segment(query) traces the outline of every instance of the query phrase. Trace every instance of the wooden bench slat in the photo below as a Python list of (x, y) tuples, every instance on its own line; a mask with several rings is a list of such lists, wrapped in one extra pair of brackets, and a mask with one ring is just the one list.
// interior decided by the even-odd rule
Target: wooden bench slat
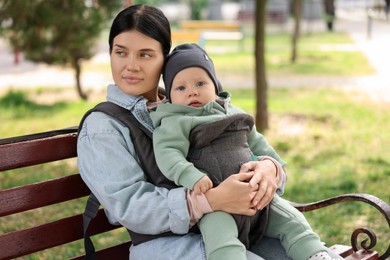
[(82, 180), (79, 174), (72, 175), (37, 183), (31, 184), (4, 190), (0, 190), (0, 217), (37, 208), (78, 198), (83, 197), (90, 194), (90, 191)]
[(177, 42), (199, 42), (201, 33), (199, 31), (179, 30), (172, 30), (172, 41)]
[[(74, 216), (49, 223), (34, 227), (5, 234), (0, 236), (0, 243), (1, 247), (0, 254), (0, 259), (8, 259), (18, 257), (49, 248), (75, 241), (83, 238), (82, 214)], [(111, 230), (121, 228), (121, 226), (115, 226), (110, 224), (106, 218), (104, 211), (100, 209), (96, 217), (91, 224), (89, 233), (91, 236), (97, 234)]]
[[(239, 22), (232, 21), (212, 20), (182, 20), (179, 25), (179, 29), (172, 31), (172, 39), (176, 42), (180, 42), (186, 40), (192, 42), (198, 42), (201, 47), (204, 47), (207, 40), (232, 40), (241, 42), (244, 38), (244, 33)], [(238, 46), (242, 49), (242, 43)]]
[(65, 159), (72, 158), (77, 156), (77, 138), (76, 134), (68, 134), (68, 135), (49, 137), (49, 138), (25, 141), (0, 145), (0, 171), (2, 171), (40, 164)]
[(78, 126), (75, 126), (71, 127), (55, 130), (30, 134), (25, 135), (6, 138), (4, 138), (0, 139), (0, 146), (7, 144), (24, 142), (27, 141), (33, 140), (44, 139), (49, 137), (58, 136), (69, 134), (77, 134), (78, 132)]
[(184, 20), (180, 22), (180, 28), (186, 30), (203, 30), (212, 29), (227, 30), (231, 30), (235, 31), (236, 30), (240, 30), (240, 24), (236, 22), (232, 21), (226, 21), (206, 20)]
[(227, 31), (229, 32), (221, 31), (203, 31), (201, 34), (201, 39), (212, 40), (242, 40), (243, 38), (243, 34), (240, 32), (239, 31), (235, 32), (231, 31), (233, 32)]

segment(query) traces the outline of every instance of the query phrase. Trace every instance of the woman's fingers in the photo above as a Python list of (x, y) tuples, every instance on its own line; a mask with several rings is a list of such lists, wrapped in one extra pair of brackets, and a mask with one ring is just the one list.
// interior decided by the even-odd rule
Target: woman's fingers
[(257, 209), (260, 210), (270, 203), (277, 189), (275, 168), (273, 163), (269, 161), (252, 161), (242, 165), (240, 172), (244, 173), (247, 172), (254, 172), (253, 177), (249, 181), (249, 185), (255, 190), (257, 185), (257, 191), (254, 197), (252, 202), (252, 206)]
[(214, 211), (217, 210), (225, 211), (225, 212), (233, 214), (241, 214), (250, 216), (255, 214), (257, 210), (253, 205), (252, 201), (256, 194), (258, 189), (258, 184), (254, 187), (250, 186), (247, 181), (253, 176), (254, 172), (247, 172), (249, 173), (238, 174), (234, 174), (225, 179), (225, 180), (216, 187), (211, 189), (205, 193), (210, 205)]

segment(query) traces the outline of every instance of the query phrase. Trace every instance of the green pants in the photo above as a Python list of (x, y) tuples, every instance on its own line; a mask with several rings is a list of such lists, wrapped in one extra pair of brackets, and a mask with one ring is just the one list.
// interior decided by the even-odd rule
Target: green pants
[(208, 213), (202, 217), (198, 224), (200, 230), (205, 244), (207, 259), (210, 260), (246, 260), (246, 247), (242, 244), (238, 238), (238, 232), (237, 228), (236, 223), (232, 215), (221, 211), (215, 211), (217, 212)]
[[(317, 234), (313, 232), (309, 224), (301, 212), (296, 209), (285, 200), (275, 195), (270, 207), (268, 223), (265, 236), (273, 238), (279, 239), (288, 256), (294, 260), (302, 260), (307, 259), (315, 253), (326, 249), (322, 244)], [(237, 228), (234, 218), (228, 213), (217, 211), (205, 215), (198, 224), (205, 244), (207, 257), (208, 260), (230, 259), (235, 260), (246, 259), (246, 249), (243, 244), (239, 241)]]

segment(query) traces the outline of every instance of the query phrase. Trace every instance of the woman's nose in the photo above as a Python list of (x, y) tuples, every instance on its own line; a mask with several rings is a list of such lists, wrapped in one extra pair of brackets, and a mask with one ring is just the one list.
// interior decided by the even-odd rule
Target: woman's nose
[(129, 71), (136, 71), (140, 70), (140, 67), (137, 62), (136, 58), (132, 57), (129, 57), (126, 68)]

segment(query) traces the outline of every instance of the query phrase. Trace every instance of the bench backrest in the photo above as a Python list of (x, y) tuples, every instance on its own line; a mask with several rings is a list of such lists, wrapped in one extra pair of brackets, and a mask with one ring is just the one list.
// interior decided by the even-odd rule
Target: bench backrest
[(181, 20), (179, 27), (183, 30), (220, 30), (235, 31), (239, 31), (241, 27), (240, 23), (232, 21), (227, 21), (207, 20), (183, 20), (182, 22)]
[[(38, 134), (0, 140), (0, 172), (4, 171), (66, 159), (77, 157), (77, 128), (66, 129)], [(0, 190), (0, 217), (6, 216), (87, 196), (90, 192), (76, 171), (74, 174), (41, 182)], [(83, 239), (83, 228), (82, 213), (73, 216), (67, 217), (48, 223), (33, 227), (6, 233), (0, 235), (0, 259), (8, 259), (22, 256), (78, 240)], [(93, 220), (88, 232), (93, 235), (121, 227), (111, 225), (106, 218), (103, 209), (99, 210), (97, 217)], [(97, 257), (109, 256), (115, 259), (121, 258), (128, 259), (130, 242), (97, 251)], [(81, 259), (84, 257), (80, 256), (74, 259)]]

